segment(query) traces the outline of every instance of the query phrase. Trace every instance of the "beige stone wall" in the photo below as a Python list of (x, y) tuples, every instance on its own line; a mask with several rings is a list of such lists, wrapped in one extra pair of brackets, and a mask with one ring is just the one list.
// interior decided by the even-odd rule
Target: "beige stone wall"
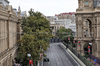
[(13, 44), (16, 44), (17, 38), (17, 24), (13, 22), (9, 22), (9, 48), (11, 48), (15, 45)]
[(8, 49), (7, 44), (7, 22), (3, 20), (1, 20), (0, 23), (0, 52), (2, 52), (7, 49)]
[(57, 19), (72, 19), (73, 16), (69, 14), (64, 15), (60, 14), (61, 15), (55, 15), (59, 18)]
[(3, 7), (4, 6), (0, 5), (0, 66), (12, 66), (12, 61), (14, 58), (17, 52), (17, 47), (18, 49), (17, 45), (17, 41), (20, 40), (20, 12), (18, 12), (18, 17), (14, 11), (13, 12), (12, 6), (9, 5), (7, 8), (7, 6), (3, 8)]
[(56, 36), (56, 34), (57, 30), (58, 30), (63, 27), (64, 27), (64, 25), (52, 24), (50, 26), (52, 29), (52, 35), (55, 36)]
[[(79, 47), (77, 48), (78, 52), (81, 50), (82, 51), (82, 55), (84, 55), (84, 50), (83, 46), (86, 44), (89, 44), (90, 41), (92, 44), (92, 55), (97, 56), (95, 57), (100, 57), (100, 7), (93, 8), (93, 0), (89, 0), (83, 1), (85, 0), (79, 0), (79, 7), (76, 11), (76, 35), (77, 33), (75, 40), (78, 41), (79, 41), (80, 37), (82, 42), (81, 45), (82, 43), (82, 48), (80, 49)], [(88, 3), (86, 6), (85, 2), (89, 2)], [(90, 25), (91, 22), (91, 27)]]

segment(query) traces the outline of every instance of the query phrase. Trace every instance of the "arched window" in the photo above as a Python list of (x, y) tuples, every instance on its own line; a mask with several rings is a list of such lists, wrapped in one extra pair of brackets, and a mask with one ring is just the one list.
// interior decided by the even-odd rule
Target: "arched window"
[(91, 37), (92, 35), (92, 23), (88, 18), (86, 21), (86, 25), (87, 29), (84, 31), (86, 31), (85, 35), (86, 33), (86, 37)]
[(86, 34), (88, 35), (88, 30), (86, 30)]
[(87, 27), (89, 22), (87, 21), (86, 21), (86, 25)]

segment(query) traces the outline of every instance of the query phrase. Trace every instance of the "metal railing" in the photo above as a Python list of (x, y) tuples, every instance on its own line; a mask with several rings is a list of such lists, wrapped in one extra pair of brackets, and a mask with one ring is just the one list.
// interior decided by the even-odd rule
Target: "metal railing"
[(63, 43), (65, 46), (68, 45), (68, 47), (72, 53), (73, 52), (83, 63), (87, 66), (95, 66), (93, 64), (84, 57), (82, 56), (74, 49), (73, 48), (71, 45), (64, 42)]

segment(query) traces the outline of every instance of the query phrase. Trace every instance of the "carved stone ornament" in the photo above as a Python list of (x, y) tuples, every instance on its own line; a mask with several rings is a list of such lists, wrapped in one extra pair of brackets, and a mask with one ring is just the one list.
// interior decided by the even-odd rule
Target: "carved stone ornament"
[(82, 25), (82, 23), (80, 19), (78, 23), (80, 25)]

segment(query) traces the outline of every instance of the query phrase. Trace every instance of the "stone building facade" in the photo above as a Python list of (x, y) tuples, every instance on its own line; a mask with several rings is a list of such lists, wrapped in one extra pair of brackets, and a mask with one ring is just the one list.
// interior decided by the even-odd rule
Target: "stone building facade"
[(65, 19), (69, 19), (73, 21), (71, 22), (75, 24), (75, 12), (68, 12), (70, 13), (65, 13), (55, 14), (56, 18), (57, 16), (59, 20)]
[(57, 30), (58, 30), (63, 27), (64, 27), (64, 25), (60, 25), (55, 22), (50, 22), (50, 27), (52, 30), (52, 35), (56, 37), (56, 34)]
[(81, 43), (81, 44), (80, 48), (77, 44), (77, 50), (80, 54), (84, 55), (87, 51), (88, 52), (88, 49), (86, 52), (85, 47), (86, 49), (86, 45), (90, 45), (91, 47), (90, 46), (91, 50), (91, 54), (97, 57), (100, 57), (100, 0), (78, 0), (79, 7), (78, 8), (76, 11), (76, 36), (75, 40), (78, 41), (82, 42)]
[(9, 5), (5, 6), (4, 6), (0, 4), (0, 66), (12, 66), (12, 62), (14, 58), (17, 54), (17, 50), (18, 46), (17, 48), (17, 42), (20, 38), (20, 20), (21, 22), (20, 15), (20, 10), (18, 13), (18, 17), (14, 11), (13, 12), (12, 6)]
[(55, 21), (58, 20), (58, 17), (54, 16), (46, 16), (46, 18), (49, 22), (50, 20), (50, 27), (52, 30), (52, 35), (56, 37), (56, 34), (57, 30), (58, 30), (63, 27), (64, 27), (64, 24), (60, 24)]
[(4, 5), (2, 6), (9, 5), (9, 1), (7, 0), (0, 0), (0, 4)]

